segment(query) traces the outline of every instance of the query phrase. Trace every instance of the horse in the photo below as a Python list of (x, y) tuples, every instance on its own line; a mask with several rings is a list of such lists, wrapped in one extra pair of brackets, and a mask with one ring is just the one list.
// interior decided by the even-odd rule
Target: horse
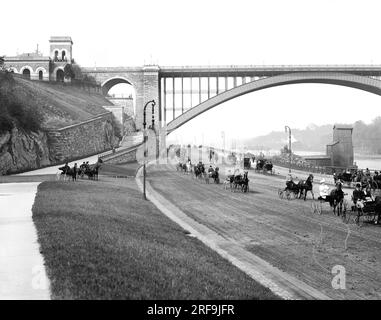
[(202, 178), (205, 171), (204, 165), (201, 163), (200, 163), (196, 166), (195, 166), (193, 171), (195, 175), (195, 178), (199, 178), (200, 180)]
[(87, 169), (86, 167), (85, 174), (87, 175), (89, 179), (98, 180), (99, 169), (101, 168), (101, 165), (103, 161), (101, 159), (97, 159), (99, 160), (94, 164), (90, 165)]
[(249, 186), (248, 171), (245, 171), (244, 174), (242, 181), (241, 187), (241, 191), (244, 192), (248, 192), (249, 190)]
[(308, 191), (310, 191), (312, 195), (313, 200), (314, 199), (313, 186), (313, 178), (314, 178), (313, 174), (310, 174), (306, 180), (300, 180), (298, 184), (299, 195), (299, 199), (300, 199), (304, 191), (304, 200), (306, 200), (306, 196)]
[(209, 168), (209, 173), (208, 171), (209, 177), (213, 179), (214, 183), (219, 184), (219, 169), (217, 166), (216, 168), (211, 170)]
[(61, 171), (61, 173), (58, 172), (56, 176), (59, 181), (62, 176), (64, 181), (73, 177), (74, 172), (73, 168), (69, 168), (71, 167), (67, 165), (67, 163), (64, 165), (66, 166), (60, 167), (57, 169)]
[(265, 172), (269, 172), (272, 173), (273, 165), (271, 162), (267, 161), (266, 161), (263, 167), (263, 168)]
[(264, 169), (263, 168), (265, 164), (265, 160), (263, 159), (259, 159), (259, 161), (258, 159), (255, 167), (255, 171), (259, 171)]
[(248, 171), (245, 171), (243, 175), (241, 174), (233, 176), (231, 176), (231, 189), (235, 191), (239, 185), (239, 188), (240, 186), (242, 192), (247, 192), (249, 188), (248, 183), (249, 182), (248, 175)]
[(331, 191), (329, 197), (329, 201), (330, 205), (333, 209), (333, 212), (335, 216), (336, 214), (336, 208), (338, 209), (337, 211), (337, 215), (339, 216), (341, 215), (343, 211), (343, 207), (344, 193), (342, 189), (342, 184), (341, 182), (337, 182), (336, 184), (336, 188)]

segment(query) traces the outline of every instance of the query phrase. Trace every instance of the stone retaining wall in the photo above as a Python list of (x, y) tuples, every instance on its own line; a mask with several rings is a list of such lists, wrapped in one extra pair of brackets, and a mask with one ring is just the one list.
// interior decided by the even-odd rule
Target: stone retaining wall
[(98, 153), (112, 149), (117, 143), (114, 133), (114, 129), (112, 123), (112, 112), (107, 112), (92, 119), (56, 130), (47, 130), (48, 144), (51, 163), (58, 163)]

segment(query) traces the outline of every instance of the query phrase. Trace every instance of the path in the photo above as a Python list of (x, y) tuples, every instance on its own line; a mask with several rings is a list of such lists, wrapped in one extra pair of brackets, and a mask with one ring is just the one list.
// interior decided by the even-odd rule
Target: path
[(43, 258), (40, 252), (37, 240), (37, 233), (32, 218), (32, 207), (37, 189), (38, 183), (6, 183), (0, 185), (0, 300), (14, 299), (21, 300), (31, 300), (50, 299), (49, 285), (49, 281), (46, 274)]

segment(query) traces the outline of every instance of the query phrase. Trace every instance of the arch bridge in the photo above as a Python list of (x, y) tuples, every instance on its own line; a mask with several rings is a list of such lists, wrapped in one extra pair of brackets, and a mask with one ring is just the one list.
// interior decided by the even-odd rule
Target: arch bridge
[[(143, 109), (146, 102), (153, 99), (158, 103), (155, 109), (155, 130), (165, 129), (168, 134), (202, 113), (227, 101), (248, 93), (272, 87), (290, 84), (305, 83), (323, 83), (350, 87), (381, 95), (381, 65), (312, 65), (290, 66), (283, 65), (271, 66), (242, 66), (237, 65), (225, 66), (199, 66), (161, 67), (154, 65), (139, 67), (85, 68), (84, 73), (92, 76), (102, 84), (103, 93), (106, 94), (113, 85), (120, 83), (128, 83), (134, 87), (136, 94), (136, 126), (141, 129), (143, 120)], [(151, 118), (151, 108), (147, 108), (147, 119)]]

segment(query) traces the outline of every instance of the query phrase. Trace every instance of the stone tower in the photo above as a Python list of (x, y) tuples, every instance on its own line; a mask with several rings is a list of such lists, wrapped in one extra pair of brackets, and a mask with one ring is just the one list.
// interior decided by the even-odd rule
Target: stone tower
[(72, 52), (72, 47), (73, 43), (71, 37), (67, 36), (52, 36), (49, 41), (50, 43), (50, 48), (51, 70), (50, 79), (54, 81), (63, 82), (68, 80), (64, 78), (64, 71), (65, 65), (73, 63)]
[(49, 41), (50, 43), (50, 58), (51, 58), (53, 62), (59, 62), (64, 61), (68, 63), (72, 63), (72, 47), (73, 43), (71, 37), (67, 36), (52, 36)]
[(333, 130), (333, 143), (329, 146), (331, 146), (331, 153), (332, 165), (337, 167), (341, 167), (348, 168), (353, 167), (354, 155), (352, 140), (352, 134), (353, 128), (352, 126), (342, 125), (335, 124)]

